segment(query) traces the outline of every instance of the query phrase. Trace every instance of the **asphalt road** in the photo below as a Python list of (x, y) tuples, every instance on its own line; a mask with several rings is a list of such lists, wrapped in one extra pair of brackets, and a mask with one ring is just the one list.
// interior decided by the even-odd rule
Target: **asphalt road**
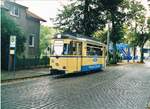
[(75, 76), (66, 78), (55, 79), (50, 76), (33, 79), (26, 80), (22, 81), (19, 81), (7, 84), (1, 84), (1, 94), (2, 99), (1, 103), (2, 109), (146, 109), (148, 102), (150, 102), (150, 66), (146, 65), (138, 64), (133, 65), (131, 64), (129, 65), (125, 65), (108, 67), (106, 71), (79, 76)]

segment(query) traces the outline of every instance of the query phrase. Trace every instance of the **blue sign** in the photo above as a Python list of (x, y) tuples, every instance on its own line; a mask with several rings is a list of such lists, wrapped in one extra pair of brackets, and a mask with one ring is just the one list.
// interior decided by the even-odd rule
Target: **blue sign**
[(92, 65), (85, 65), (81, 67), (81, 71), (88, 71), (100, 69), (102, 68), (102, 64), (96, 64)]

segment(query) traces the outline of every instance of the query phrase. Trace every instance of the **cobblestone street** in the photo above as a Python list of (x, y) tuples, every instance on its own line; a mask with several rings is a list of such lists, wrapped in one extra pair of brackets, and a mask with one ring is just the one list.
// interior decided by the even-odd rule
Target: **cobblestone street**
[(2, 84), (2, 102), (1, 100), (2, 109), (146, 109), (148, 102), (150, 102), (150, 68), (148, 65), (138, 64), (131, 64), (127, 65), (123, 65), (115, 66), (108, 67), (106, 71), (102, 72), (89, 74), (80, 76), (74, 76), (66, 78), (55, 79), (50, 76), (32, 79), (5, 84)]

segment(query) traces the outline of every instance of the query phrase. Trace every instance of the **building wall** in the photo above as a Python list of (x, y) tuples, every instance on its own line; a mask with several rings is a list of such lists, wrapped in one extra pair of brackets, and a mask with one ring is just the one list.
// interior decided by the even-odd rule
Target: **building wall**
[(26, 31), (26, 26), (27, 28), (26, 23), (26, 8), (24, 7), (19, 6), (8, 2), (4, 2), (4, 4), (6, 7), (7, 8), (10, 10), (11, 10), (11, 6), (15, 5), (16, 6), (19, 8), (19, 17), (15, 16), (10, 14), (10, 16), (20, 27), (23, 31)]
[[(26, 39), (25, 47), (25, 51), (22, 54), (23, 56), (28, 57), (34, 57), (39, 55), (39, 39), (40, 25), (40, 21), (36, 19), (32, 18), (30, 18), (28, 17), (26, 12), (28, 8), (18, 5), (14, 3), (12, 3), (5, 1), (4, 3), (5, 7), (6, 7), (10, 10), (11, 10), (11, 6), (15, 5), (15, 6), (19, 8), (19, 16), (20, 17), (9, 14), (12, 19), (17, 23), (25, 35)], [(34, 46), (32, 47), (29, 46), (29, 37), (32, 33), (33, 34), (35, 35), (34, 42)]]
[[(28, 35), (27, 39), (28, 43), (27, 41), (28, 45), (27, 44), (28, 48), (28, 53), (27, 56), (28, 54), (31, 58), (32, 55), (32, 57), (40, 55), (39, 54), (39, 37), (40, 33), (39, 35), (40, 31), (40, 21), (37, 21), (34, 19), (27, 18), (27, 26), (28, 24), (27, 33), (27, 37)], [(29, 37), (30, 35), (34, 35), (34, 46), (33, 47), (29, 46)]]

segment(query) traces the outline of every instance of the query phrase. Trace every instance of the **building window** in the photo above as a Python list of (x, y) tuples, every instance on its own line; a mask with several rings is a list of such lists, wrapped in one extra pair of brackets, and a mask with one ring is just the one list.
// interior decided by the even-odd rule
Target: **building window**
[(34, 47), (34, 35), (30, 35), (29, 38), (29, 47)]
[(19, 17), (19, 8), (16, 6), (12, 6), (10, 12), (11, 15)]

